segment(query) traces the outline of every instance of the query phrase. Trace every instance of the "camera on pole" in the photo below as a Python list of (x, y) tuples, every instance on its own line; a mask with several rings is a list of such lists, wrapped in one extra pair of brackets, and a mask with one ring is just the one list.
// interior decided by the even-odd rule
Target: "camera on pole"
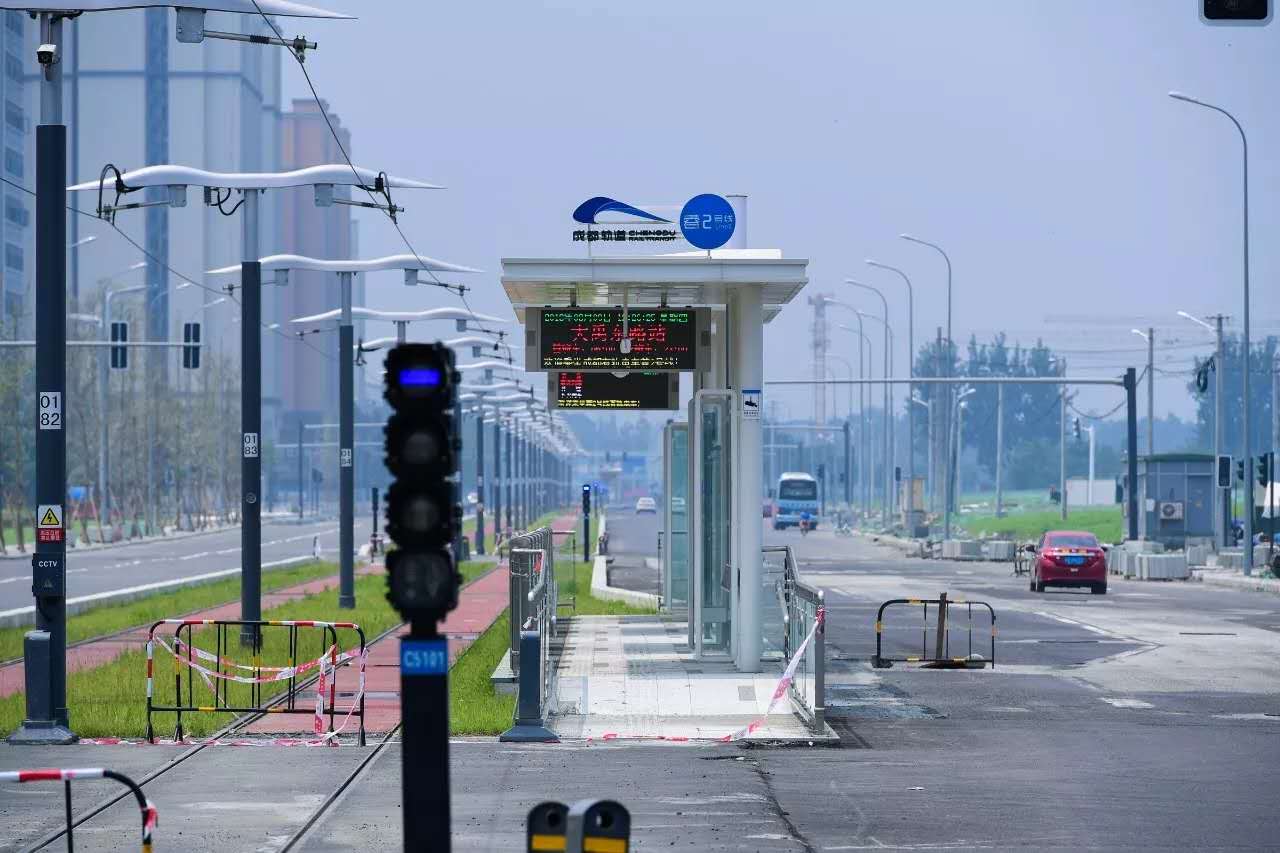
[(461, 508), (455, 501), (452, 482), (461, 442), (454, 429), (453, 409), (456, 405), (458, 377), (451, 348), (436, 344), (401, 344), (387, 353), (385, 398), (393, 410), (385, 429), (385, 464), (394, 478), (387, 492), (386, 535), (399, 547), (387, 556), (389, 602), (407, 619), (436, 622), (456, 607), (460, 582), (450, 546), (460, 530)]

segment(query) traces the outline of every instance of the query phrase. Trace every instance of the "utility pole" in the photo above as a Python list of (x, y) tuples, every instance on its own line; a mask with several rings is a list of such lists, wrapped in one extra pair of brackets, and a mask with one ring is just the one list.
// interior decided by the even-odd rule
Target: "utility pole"
[[(1224, 450), (1224, 376), (1225, 372), (1223, 326), (1225, 317), (1221, 313), (1212, 318), (1215, 322), (1215, 359), (1214, 363), (1215, 381), (1215, 422), (1214, 431), (1215, 465), (1217, 458)], [(1218, 489), (1219, 493), (1215, 512), (1218, 522), (1218, 546), (1223, 547), (1230, 547), (1230, 530), (1231, 524), (1230, 489)]]
[(503, 463), (501, 416), (496, 407), (494, 413), (493, 437), (494, 453), (494, 476), (491, 489), (493, 508), (494, 540), (494, 549), (497, 554), (498, 545), (501, 540), (502, 516), (503, 503), (502, 498), (502, 461)]
[(997, 518), (1003, 517), (1003, 464), (1004, 442), (1004, 383), (999, 383), (997, 387), (996, 444), (995, 473), (995, 514)]
[(303, 441), (305, 426), (299, 417), (298, 428), (297, 453), (298, 461), (298, 519), (301, 523), (304, 517), (305, 501), (305, 489), (306, 485)]
[(1155, 379), (1154, 358), (1154, 344), (1155, 332), (1153, 327), (1149, 327), (1147, 336), (1148, 352), (1148, 379), (1147, 383), (1148, 397), (1147, 413), (1148, 417), (1148, 456), (1154, 456), (1154, 383)]
[[(39, 58), (42, 74), (40, 93), (41, 120), (36, 129), (36, 382), (38, 417), (36, 436), (36, 520), (40, 523), (51, 508), (56, 514), (57, 525), (38, 525), (32, 572), (37, 628), (24, 636), (24, 658), (26, 662), (26, 711), (23, 725), (9, 737), (11, 743), (71, 743), (78, 739), (70, 728), (66, 697), (66, 550), (65, 541), (66, 447), (65, 415), (66, 367), (66, 195), (67, 179), (66, 128), (62, 120), (63, 87), (59, 53), (65, 48), (62, 38), (64, 13), (40, 12)], [(47, 55), (45, 45), (55, 45), (55, 53)]]
[(1139, 507), (1137, 493), (1137, 423), (1136, 400), (1136, 369), (1127, 367), (1124, 377), (1124, 387), (1126, 396), (1127, 483), (1127, 539), (1138, 540), (1138, 517)]
[[(259, 246), (259, 189), (243, 189), (242, 194), (241, 334), (241, 424), (242, 442), (241, 465), (241, 620), (252, 622), (261, 620), (261, 507), (259, 497), (261, 485), (261, 269)], [(262, 640), (257, 626), (245, 626), (241, 633), (241, 643), (257, 650)]]

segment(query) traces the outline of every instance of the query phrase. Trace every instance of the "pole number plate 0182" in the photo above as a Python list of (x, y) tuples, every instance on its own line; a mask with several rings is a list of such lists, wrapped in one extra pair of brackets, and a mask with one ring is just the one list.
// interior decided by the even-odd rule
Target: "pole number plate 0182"
[(39, 409), (39, 430), (62, 430), (63, 421), (62, 392), (42, 392), (38, 395)]

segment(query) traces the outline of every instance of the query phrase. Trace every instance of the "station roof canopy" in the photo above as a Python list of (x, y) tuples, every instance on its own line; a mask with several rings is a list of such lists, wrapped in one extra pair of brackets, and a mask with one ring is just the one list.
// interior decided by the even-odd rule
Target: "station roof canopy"
[(503, 258), (501, 282), (520, 322), (524, 322), (524, 308), (553, 306), (614, 307), (625, 303), (631, 307), (682, 306), (726, 306), (734, 289), (757, 287), (762, 290), (765, 322), (771, 320), (807, 283), (807, 259), (784, 258), (779, 250), (757, 249), (717, 249), (710, 253), (694, 252), (655, 256), (572, 258)]

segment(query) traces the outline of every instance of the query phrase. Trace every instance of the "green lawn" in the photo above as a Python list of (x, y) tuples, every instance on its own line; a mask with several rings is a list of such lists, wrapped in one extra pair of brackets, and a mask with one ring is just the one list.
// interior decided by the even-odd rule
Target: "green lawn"
[[(234, 575), (215, 582), (152, 595), (127, 603), (102, 605), (67, 618), (67, 642), (72, 643), (164, 619), (180, 616), (238, 600), (240, 592), (240, 579)], [(263, 591), (273, 591), (337, 573), (337, 566), (332, 563), (311, 563), (264, 570)], [(10, 660), (23, 655), (23, 636), (31, 627), (0, 628), (0, 660)]]
[(516, 695), (495, 692), (490, 677), (506, 651), (509, 640), (509, 610), (505, 612), (467, 649), (451, 668), (449, 681), (450, 701), (450, 730), (453, 735), (498, 735), (512, 725)]
[(1122, 512), (1119, 506), (1109, 506), (1073, 509), (1069, 508), (1067, 521), (1062, 521), (1058, 509), (1007, 514), (1004, 518), (997, 518), (993, 515), (966, 515), (958, 517), (958, 522), (971, 536), (994, 535), (1006, 535), (1018, 540), (1037, 540), (1044, 532), (1055, 529), (1084, 530), (1094, 532), (1102, 542), (1118, 542), (1122, 540)]

